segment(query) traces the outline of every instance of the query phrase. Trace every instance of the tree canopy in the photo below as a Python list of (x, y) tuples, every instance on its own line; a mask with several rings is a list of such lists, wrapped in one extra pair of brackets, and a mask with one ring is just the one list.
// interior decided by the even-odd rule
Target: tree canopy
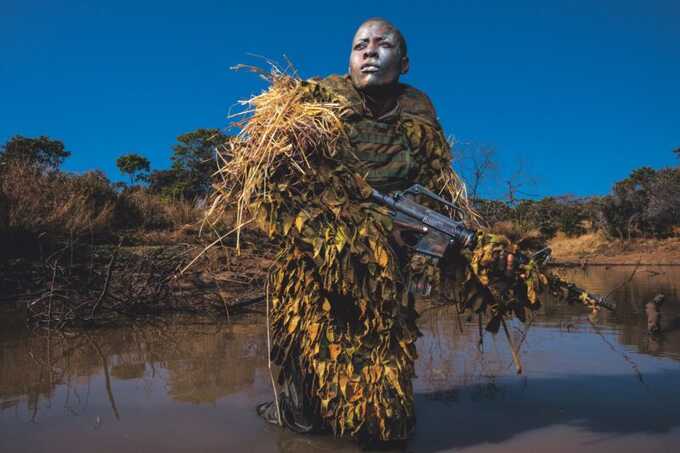
[(16, 135), (3, 145), (0, 151), (0, 162), (17, 161), (23, 161), (32, 165), (36, 165), (45, 170), (57, 170), (66, 158), (70, 156), (70, 151), (66, 150), (62, 141), (52, 139), (46, 136), (41, 136), (34, 138), (25, 137), (20, 135)]
[(230, 139), (218, 129), (210, 128), (206, 129), (202, 128), (177, 136), (177, 143), (173, 146), (172, 165), (170, 169), (151, 172), (149, 179), (149, 188), (153, 191), (175, 198), (193, 199), (206, 196), (211, 188), (212, 176), (216, 170), (215, 157), (215, 148), (224, 145)]
[(131, 184), (144, 178), (144, 173), (148, 173), (150, 169), (150, 163), (148, 159), (136, 153), (132, 153), (118, 157), (116, 161), (116, 165), (121, 172), (121, 173), (129, 175)]

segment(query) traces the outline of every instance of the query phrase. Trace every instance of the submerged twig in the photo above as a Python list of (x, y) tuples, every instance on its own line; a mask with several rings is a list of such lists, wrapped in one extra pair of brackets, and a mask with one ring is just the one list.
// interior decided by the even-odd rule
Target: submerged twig
[(626, 362), (630, 365), (632, 369), (640, 383), (646, 387), (647, 386), (644, 380), (643, 375), (639, 367), (636, 362), (631, 359), (626, 353), (617, 349), (604, 335), (590, 318), (591, 317), (586, 317), (593, 328), (594, 331), (601, 339), (612, 351), (620, 354), (624, 360)]
[(109, 289), (110, 284), (113, 265), (116, 259), (118, 251), (122, 244), (122, 237), (117, 247), (112, 254), (109, 262), (107, 267), (106, 274), (105, 282), (100, 294), (92, 308), (90, 317), (93, 322), (95, 320), (96, 312), (102, 301), (106, 295)]
[(274, 400), (277, 413), (277, 419), (280, 426), (283, 426), (280, 407), (279, 404), (278, 393), (273, 374), (272, 368), (271, 353), (270, 315), (269, 296), (269, 280), (268, 278), (265, 289), (266, 311), (267, 334), (268, 362), (268, 368), (271, 380), (273, 390), (274, 394)]
[[(636, 264), (633, 270), (629, 276), (619, 285), (612, 289), (602, 300), (607, 301), (611, 295), (631, 282), (638, 270), (641, 264), (640, 259)], [(633, 310), (637, 313), (639, 312), (633, 303), (631, 299), (631, 303), (633, 306)]]
[(516, 368), (517, 374), (522, 374), (522, 364), (521, 364), (518, 352), (515, 347), (514, 343), (511, 336), (506, 324), (505, 319), (501, 316), (500, 318), (502, 326), (509, 344), (511, 351), (514, 363)]
[(92, 341), (93, 346), (102, 363), (105, 379), (105, 385), (107, 393), (108, 398), (111, 405), (112, 410), (116, 419), (120, 421), (120, 417), (112, 391), (110, 375), (108, 367), (108, 362), (105, 355), (102, 352), (99, 346), (96, 341)]

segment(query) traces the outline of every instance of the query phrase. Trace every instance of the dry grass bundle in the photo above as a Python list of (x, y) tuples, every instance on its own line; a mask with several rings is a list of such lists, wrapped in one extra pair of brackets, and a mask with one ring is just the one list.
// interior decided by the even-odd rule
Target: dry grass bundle
[(439, 195), (449, 200), (458, 207), (457, 211), (445, 207), (446, 212), (450, 217), (465, 221), (471, 226), (477, 228), (481, 227), (481, 217), (478, 212), (474, 209), (468, 195), (466, 185), (460, 177), (451, 167), (443, 171), (437, 179), (438, 186), (442, 188), (439, 191)]
[[(218, 151), (218, 174), (221, 181), (215, 188), (215, 194), (206, 218), (216, 220), (227, 211), (234, 210), (235, 216), (236, 245), (238, 250), (241, 228), (253, 220), (255, 206), (259, 200), (267, 199), (268, 193), (272, 190), (271, 179), (285, 163), (286, 168), (303, 175), (312, 170), (307, 155), (313, 150), (333, 156), (335, 147), (343, 132), (341, 120), (343, 113), (341, 103), (320, 102), (312, 97), (307, 83), (274, 67), (272, 72), (265, 75), (271, 85), (265, 92), (241, 103), (245, 110), (232, 116), (240, 118), (236, 125), (242, 128), (237, 137)], [(294, 175), (290, 175), (288, 180), (295, 181)]]

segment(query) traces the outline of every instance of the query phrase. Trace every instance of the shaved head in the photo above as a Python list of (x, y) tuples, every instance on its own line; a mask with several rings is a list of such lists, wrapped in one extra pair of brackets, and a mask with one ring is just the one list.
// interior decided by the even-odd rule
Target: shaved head
[(371, 18), (362, 23), (354, 35), (349, 62), (349, 73), (355, 87), (361, 91), (374, 93), (392, 89), (399, 80), (400, 75), (406, 74), (409, 69), (409, 62), (405, 41), (400, 31), (390, 22), (381, 18)]
[(406, 41), (401, 32), (393, 23), (386, 19), (379, 17), (373, 17), (368, 19), (361, 24), (357, 30), (358, 30), (363, 26), (369, 23), (377, 23), (382, 24), (392, 31), (395, 35), (397, 39), (400, 52), (402, 57), (407, 57), (407, 46)]

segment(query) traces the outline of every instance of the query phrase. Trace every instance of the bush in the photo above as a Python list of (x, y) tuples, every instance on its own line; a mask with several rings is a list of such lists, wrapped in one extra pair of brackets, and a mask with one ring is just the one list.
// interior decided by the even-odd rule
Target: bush
[(665, 236), (672, 233), (673, 227), (680, 224), (680, 168), (667, 168), (657, 171), (647, 167), (643, 167), (632, 172), (628, 178), (616, 183), (611, 194), (601, 201), (601, 218), (606, 230), (610, 235), (620, 238), (629, 238), (639, 236)]
[(644, 211), (644, 218), (653, 233), (659, 235), (667, 235), (672, 232), (674, 226), (680, 225), (680, 169), (672, 169), (668, 168), (658, 171), (650, 186), (649, 199)]
[(483, 221), (488, 225), (493, 225), (500, 222), (510, 221), (514, 219), (513, 209), (503, 202), (498, 200), (476, 199), (474, 205), (475, 208), (480, 215)]
[(584, 222), (592, 217), (592, 202), (587, 199), (582, 199), (567, 196), (563, 197), (547, 197), (538, 201), (530, 200), (522, 200), (512, 208), (505, 203), (493, 200), (477, 200), (476, 207), (479, 213), (487, 224), (507, 228), (507, 222), (512, 222), (514, 232), (522, 231), (527, 232), (538, 230), (543, 237), (549, 238), (554, 237), (557, 232), (561, 231), (570, 236), (579, 235), (585, 233)]
[(54, 241), (80, 238), (106, 240), (118, 231), (126, 229), (159, 230), (174, 229), (199, 221), (202, 212), (189, 201), (164, 199), (141, 188), (124, 189), (120, 194), (112, 183), (99, 171), (77, 175), (56, 171), (45, 171), (42, 167), (20, 161), (13, 161), (4, 166), (0, 175), (0, 233), (32, 237), (45, 236)]
[(576, 236), (585, 233), (583, 222), (589, 218), (586, 207), (587, 200), (575, 198), (570, 196), (564, 196), (562, 197), (547, 197), (537, 201), (524, 201), (519, 204), (516, 209), (517, 221), (531, 227), (536, 228), (546, 237), (550, 238), (555, 236), (558, 231), (561, 231), (568, 236)]
[(7, 198), (0, 189), (0, 233), (4, 232), (8, 229), (9, 219), (9, 207)]
[(114, 215), (116, 228), (140, 228), (148, 231), (152, 231), (177, 228), (189, 224), (195, 223), (201, 219), (201, 211), (190, 201), (163, 198), (144, 189), (135, 188), (123, 191), (119, 196)]
[(56, 238), (89, 235), (102, 235), (110, 232), (113, 209), (117, 196), (107, 178), (100, 172), (89, 172), (83, 175), (71, 175), (56, 171), (45, 172), (40, 166), (20, 161), (8, 162), (3, 168), (0, 183), (0, 190), (4, 195), (7, 207), (6, 218), (8, 230), (21, 231), (37, 234), (47, 234)]

